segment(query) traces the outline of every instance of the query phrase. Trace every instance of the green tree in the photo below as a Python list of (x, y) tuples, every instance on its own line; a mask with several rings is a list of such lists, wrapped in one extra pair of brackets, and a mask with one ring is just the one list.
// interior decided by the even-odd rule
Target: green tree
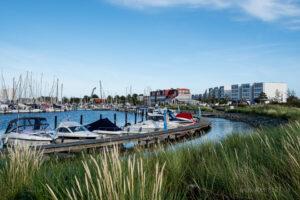
[(292, 90), (288, 90), (287, 97), (288, 95), (287, 100), (287, 105), (292, 106), (300, 107), (300, 100), (296, 95), (296, 93)]
[(99, 98), (99, 96), (95, 94), (94, 94), (90, 97), (94, 99)]
[(134, 105), (138, 105), (139, 104), (138, 95), (139, 94), (133, 94), (132, 97), (132, 104)]
[(83, 97), (83, 101), (86, 103), (90, 101), (90, 96), (86, 95)]
[(132, 97), (130, 94), (128, 96), (127, 94), (126, 101), (127, 102), (131, 104), (132, 104)]
[(260, 103), (265, 103), (268, 99), (267, 95), (263, 92), (262, 91), (257, 99), (255, 99), (255, 102)]
[(126, 100), (126, 97), (125, 96), (121, 96), (120, 99), (119, 103), (124, 104), (125, 104)]
[(63, 97), (62, 99), (62, 103), (69, 103), (70, 101), (70, 99), (66, 97)]
[(120, 96), (118, 95), (117, 94), (114, 98), (114, 102), (116, 103), (120, 103)]
[(114, 98), (110, 95), (107, 96), (107, 101), (108, 103), (112, 103), (113, 99)]
[(76, 97), (71, 97), (70, 99), (70, 103), (74, 103), (79, 104), (81, 100), (80, 98)]

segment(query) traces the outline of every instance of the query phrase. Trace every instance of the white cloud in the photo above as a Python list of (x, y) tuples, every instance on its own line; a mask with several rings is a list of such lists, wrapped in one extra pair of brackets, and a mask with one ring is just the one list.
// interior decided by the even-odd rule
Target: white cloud
[(257, 18), (261, 20), (270, 22), (275, 21), (286, 19), (296, 19), (300, 17), (300, 6), (299, 1), (295, 0), (107, 0), (112, 3), (124, 6), (143, 9), (150, 8), (162, 8), (179, 6), (194, 7), (204, 7), (222, 9), (238, 9), (243, 12), (244, 12), (253, 17)]
[(282, 18), (299, 17), (300, 15), (300, 8), (298, 3), (297, 5), (294, 1), (284, 0), (248, 0), (240, 4), (240, 7), (249, 14), (265, 21), (274, 21)]

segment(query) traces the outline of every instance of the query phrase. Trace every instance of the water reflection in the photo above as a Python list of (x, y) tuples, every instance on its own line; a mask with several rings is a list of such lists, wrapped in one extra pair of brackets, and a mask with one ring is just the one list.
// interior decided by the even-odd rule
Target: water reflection
[(183, 143), (178, 143), (169, 148), (176, 148), (184, 146), (197, 145), (206, 142), (214, 142), (219, 141), (230, 135), (234, 133), (245, 134), (249, 134), (253, 129), (251, 126), (245, 123), (241, 122), (231, 121), (226, 119), (216, 118), (207, 118), (207, 120), (211, 122), (211, 126), (212, 128), (204, 135), (200, 137), (192, 139), (193, 140), (186, 141)]

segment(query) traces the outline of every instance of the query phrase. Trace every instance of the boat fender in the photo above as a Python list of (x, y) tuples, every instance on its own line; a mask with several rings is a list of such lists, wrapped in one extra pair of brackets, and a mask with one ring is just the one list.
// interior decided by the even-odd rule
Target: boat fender
[(2, 138), (1, 139), (1, 147), (2, 145), (5, 146), (8, 142), (8, 138), (6, 137)]

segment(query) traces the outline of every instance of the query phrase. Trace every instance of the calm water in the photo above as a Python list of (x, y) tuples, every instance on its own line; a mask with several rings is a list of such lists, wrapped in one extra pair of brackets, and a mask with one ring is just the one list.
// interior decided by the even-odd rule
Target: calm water
[[(51, 128), (54, 128), (54, 120), (55, 116), (57, 116), (58, 124), (63, 121), (69, 120), (70, 121), (75, 121), (80, 122), (80, 116), (83, 115), (83, 124), (87, 124), (95, 121), (99, 119), (101, 119), (100, 118), (101, 113), (103, 118), (108, 118), (113, 122), (115, 112), (117, 115), (117, 125), (120, 126), (124, 126), (125, 124), (125, 113), (121, 112), (113, 111), (70, 111), (66, 112), (62, 112), (42, 113), (28, 113), (14, 114), (0, 115), (0, 133), (4, 132), (9, 122), (10, 121), (16, 118), (21, 117), (45, 117), (50, 125)], [(132, 113), (128, 113), (128, 122), (130, 123), (134, 123), (134, 114)], [(141, 121), (141, 116), (138, 116), (137, 121)]]
[(173, 146), (169, 147), (171, 148), (175, 147), (175, 148), (188, 145), (195, 145), (203, 143), (208, 141), (213, 142), (219, 141), (230, 135), (234, 133), (244, 134), (248, 134), (252, 132), (253, 128), (249, 125), (245, 123), (241, 122), (231, 121), (226, 119), (216, 118), (207, 118), (212, 124), (212, 128), (204, 135), (198, 138), (193, 139), (188, 141), (186, 141), (183, 143), (178, 143)]

